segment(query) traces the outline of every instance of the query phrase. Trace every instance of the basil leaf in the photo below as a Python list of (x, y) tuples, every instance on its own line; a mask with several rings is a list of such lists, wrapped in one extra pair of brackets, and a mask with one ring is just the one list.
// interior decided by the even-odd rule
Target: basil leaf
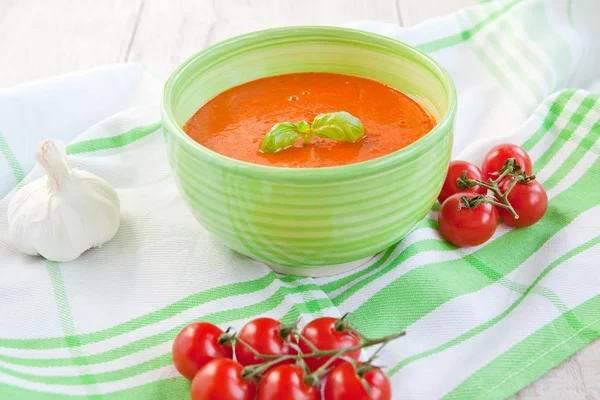
[(300, 121), (296, 124), (297, 128), (300, 133), (302, 137), (303, 144), (308, 144), (312, 140), (313, 134), (311, 130), (311, 126), (305, 121)]
[(310, 132), (311, 128), (310, 124), (309, 124), (305, 121), (299, 121), (296, 125), (299, 132), (304, 134)]
[(340, 141), (355, 142), (364, 136), (364, 127), (359, 119), (346, 112), (337, 112), (325, 114), (321, 114), (317, 116), (312, 124), (312, 130), (315, 135), (322, 138), (326, 138)]
[(275, 153), (291, 146), (301, 137), (304, 144), (308, 144), (312, 139), (313, 135), (324, 138), (340, 141), (355, 142), (365, 135), (363, 125), (359, 119), (346, 112), (342, 111), (333, 113), (321, 114), (316, 117), (311, 125), (304, 121), (300, 121), (296, 123), (288, 122), (276, 124), (263, 139), (260, 150), (265, 153)]
[(275, 124), (264, 138), (260, 148), (261, 151), (265, 153), (274, 153), (284, 149), (293, 145), (300, 136), (301, 135), (296, 124), (289, 122)]

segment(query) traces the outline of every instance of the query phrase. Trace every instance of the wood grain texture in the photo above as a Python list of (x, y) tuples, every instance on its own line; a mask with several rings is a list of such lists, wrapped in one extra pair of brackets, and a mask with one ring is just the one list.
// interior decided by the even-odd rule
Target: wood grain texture
[[(128, 61), (142, 61), (165, 77), (183, 60), (206, 46), (235, 35), (264, 28), (289, 25), (334, 25), (361, 19), (378, 20), (410, 26), (475, 4), (478, 0), (0, 0), (0, 88), (39, 78), (107, 64)], [(600, 339), (561, 364), (538, 381), (513, 396), (512, 400), (554, 399), (585, 400), (600, 400)]]
[(167, 75), (185, 59), (207, 46), (227, 38), (259, 29), (293, 25), (335, 25), (359, 19), (372, 19), (395, 23), (399, 23), (398, 9), (396, 3), (392, 0), (367, 1), (363, 0), (260, 0), (216, 0), (212, 1), (184, 0), (169, 2), (162, 0), (145, 0), (139, 24), (128, 60), (139, 60), (151, 65), (161, 74)]
[(142, 0), (75, 0), (0, 0), (0, 88), (39, 78), (124, 61), (134, 25)]

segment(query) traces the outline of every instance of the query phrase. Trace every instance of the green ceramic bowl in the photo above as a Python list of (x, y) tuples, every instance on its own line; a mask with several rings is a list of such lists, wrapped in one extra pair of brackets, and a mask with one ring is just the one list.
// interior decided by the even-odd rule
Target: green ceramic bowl
[[(193, 56), (176, 70), (165, 85), (161, 110), (168, 155), (175, 179), (185, 202), (201, 224), (233, 250), (266, 263), (279, 272), (312, 276), (330, 275), (358, 266), (362, 261), (402, 239), (430, 210), (440, 190), (450, 158), (456, 106), (456, 92), (450, 77), (436, 62), (417, 50), (390, 38), (355, 30), (333, 27), (289, 27), (256, 32), (233, 38), (212, 46)], [(439, 122), (434, 129), (412, 145), (383, 157), (360, 163), (337, 167), (295, 169), (256, 165), (226, 157), (197, 144), (182, 131), (181, 127), (205, 102), (227, 89), (258, 78), (297, 72), (332, 72), (372, 78), (396, 88), (411, 96), (426, 108)]]

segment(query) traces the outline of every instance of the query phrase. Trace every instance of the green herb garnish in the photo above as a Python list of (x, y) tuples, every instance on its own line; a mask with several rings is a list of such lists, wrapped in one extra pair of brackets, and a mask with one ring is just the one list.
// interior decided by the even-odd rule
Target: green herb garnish
[(321, 114), (316, 117), (311, 125), (304, 121), (300, 121), (296, 123), (288, 122), (276, 124), (263, 139), (260, 150), (265, 153), (274, 153), (291, 146), (302, 136), (303, 144), (308, 144), (314, 135), (318, 137), (330, 139), (338, 141), (355, 142), (360, 139), (365, 135), (363, 125), (359, 119), (346, 112), (342, 111), (333, 113)]

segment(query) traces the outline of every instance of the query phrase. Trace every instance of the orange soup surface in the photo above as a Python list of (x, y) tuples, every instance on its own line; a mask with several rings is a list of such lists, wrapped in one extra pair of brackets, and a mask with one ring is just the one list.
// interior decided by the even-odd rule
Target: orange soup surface
[[(323, 73), (297, 73), (258, 79), (230, 89), (218, 95), (201, 107), (185, 125), (183, 129), (190, 137), (202, 145), (225, 156), (252, 163), (272, 166), (298, 168), (328, 167), (356, 163), (383, 156), (398, 150), (421, 138), (434, 127), (435, 122), (425, 109), (412, 99), (396, 89), (371, 79), (339, 74)], [(285, 122), (312, 121), (318, 114), (345, 111), (360, 119), (365, 129), (365, 136), (355, 143), (343, 142), (315, 137), (305, 146), (300, 139), (291, 147), (275, 153), (262, 153), (259, 149), (264, 137), (275, 124)]]

